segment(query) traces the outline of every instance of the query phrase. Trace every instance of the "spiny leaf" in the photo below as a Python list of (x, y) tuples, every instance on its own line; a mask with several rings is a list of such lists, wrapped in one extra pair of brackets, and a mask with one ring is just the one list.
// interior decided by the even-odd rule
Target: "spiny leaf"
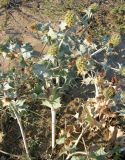
[(56, 109), (60, 108), (61, 106), (61, 102), (60, 97), (56, 99), (55, 99), (53, 103), (53, 108)]
[(74, 156), (70, 159), (73, 160), (85, 160), (85, 157), (81, 156)]
[(49, 29), (49, 26), (52, 24), (50, 22), (46, 23), (40, 22), (42, 23), (38, 23), (36, 26), (36, 29), (43, 32), (44, 31)]
[(52, 103), (47, 100), (46, 100), (42, 102), (42, 104), (50, 108), (52, 108)]
[(4, 90), (6, 91), (12, 89), (12, 85), (11, 87), (9, 83), (5, 83), (4, 86)]
[(57, 39), (57, 34), (53, 29), (49, 27), (49, 29), (48, 36), (52, 38), (50, 39), (53, 40)]
[(61, 21), (60, 25), (59, 26), (61, 31), (65, 30), (67, 25), (65, 21)]
[(64, 136), (60, 137), (60, 138), (56, 140), (56, 143), (59, 145), (64, 144), (65, 140), (65, 137)]

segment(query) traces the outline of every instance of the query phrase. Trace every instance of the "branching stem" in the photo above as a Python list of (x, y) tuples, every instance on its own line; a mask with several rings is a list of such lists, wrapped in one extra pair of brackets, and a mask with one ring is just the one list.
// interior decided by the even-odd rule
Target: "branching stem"
[(11, 157), (20, 158), (21, 156), (9, 153), (2, 150), (0, 150), (0, 153), (7, 155), (9, 155)]
[(78, 151), (73, 153), (72, 153), (67, 156), (66, 160), (69, 160), (72, 156), (79, 155), (87, 156), (88, 154), (85, 152)]
[(17, 120), (17, 122), (19, 126), (23, 140), (24, 145), (27, 157), (28, 160), (31, 160), (29, 153), (28, 146), (27, 146), (25, 134), (23, 128), (22, 124), (21, 119), (14, 106), (11, 106), (12, 109)]
[(101, 48), (96, 51), (95, 52), (91, 54), (91, 57), (97, 54), (106, 49), (105, 47), (103, 48)]
[(56, 128), (55, 130), (56, 122), (56, 111), (52, 106), (51, 110), (52, 122), (52, 150), (54, 150), (55, 146), (55, 134), (56, 130), (55, 132)]

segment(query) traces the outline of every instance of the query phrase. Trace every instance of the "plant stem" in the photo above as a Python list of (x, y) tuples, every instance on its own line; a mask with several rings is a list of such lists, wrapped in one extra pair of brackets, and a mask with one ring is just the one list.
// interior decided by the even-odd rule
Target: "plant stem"
[(86, 152), (78, 151), (73, 153), (72, 153), (67, 156), (66, 160), (69, 160), (72, 156), (79, 155), (87, 156), (88, 154)]
[(87, 148), (85, 142), (84, 138), (82, 137), (83, 144), (85, 149), (86, 154), (87, 152), (86, 158), (87, 156), (87, 160), (89, 160)]
[(82, 130), (80, 134), (73, 147), (75, 147), (76, 148), (78, 144), (82, 137), (85, 130), (83, 127)]
[(55, 146), (55, 134), (56, 130), (55, 132), (56, 120), (56, 111), (52, 106), (51, 110), (52, 122), (52, 150), (54, 150)]
[(9, 157), (14, 157), (19, 159), (21, 156), (9, 153), (2, 150), (0, 150), (0, 153), (7, 155), (11, 156)]
[(99, 97), (98, 86), (95, 82), (95, 97), (98, 97), (98, 95)]
[(91, 57), (95, 55), (104, 50), (105, 50), (105, 48), (101, 48), (99, 49), (93, 53), (92, 52)]
[(19, 126), (23, 140), (24, 145), (27, 157), (28, 160), (31, 160), (29, 153), (28, 147), (26, 141), (25, 133), (24, 132), (22, 124), (21, 119), (16, 110), (14, 107), (15, 106), (11, 106), (12, 109), (17, 120), (17, 122)]

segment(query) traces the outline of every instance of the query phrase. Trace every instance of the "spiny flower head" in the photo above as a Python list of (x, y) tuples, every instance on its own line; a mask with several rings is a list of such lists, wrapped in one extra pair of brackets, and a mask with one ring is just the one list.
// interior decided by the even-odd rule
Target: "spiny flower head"
[(108, 87), (103, 90), (103, 94), (105, 98), (110, 99), (114, 97), (115, 93), (115, 89), (111, 86)]
[(94, 4), (91, 4), (89, 8), (90, 8), (93, 13), (97, 12), (97, 11), (99, 7), (97, 3), (92, 3)]
[(115, 47), (116, 46), (120, 43), (121, 39), (121, 38), (120, 34), (117, 33), (116, 35), (116, 33), (112, 35), (109, 41), (109, 44), (111, 44)]
[(82, 74), (87, 71), (87, 61), (86, 57), (82, 56), (81, 56), (77, 58), (76, 63), (77, 71), (78, 69), (78, 74)]
[(47, 53), (50, 55), (57, 55), (59, 50), (59, 48), (57, 44), (54, 44), (50, 46)]
[(65, 16), (64, 20), (68, 27), (70, 27), (74, 25), (76, 20), (76, 15), (74, 11), (68, 11)]
[(125, 76), (125, 66), (120, 69), (120, 74), (123, 76)]

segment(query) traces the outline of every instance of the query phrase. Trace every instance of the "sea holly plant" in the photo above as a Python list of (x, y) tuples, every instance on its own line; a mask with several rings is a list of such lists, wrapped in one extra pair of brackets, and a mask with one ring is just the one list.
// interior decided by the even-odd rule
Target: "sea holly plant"
[[(31, 160), (29, 150), (27, 145), (25, 133), (22, 122), (22, 117), (27, 114), (28, 105), (24, 102), (26, 101), (25, 92), (27, 90), (26, 88), (21, 91), (25, 84), (25, 82), (28, 77), (27, 78), (25, 73), (25, 77), (23, 74), (22, 76), (22, 71), (21, 71), (17, 69), (17, 70), (13, 68), (6, 73), (1, 72), (0, 81), (1, 81), (0, 94), (1, 95), (0, 100), (2, 102), (1, 105), (1, 109), (6, 110), (8, 113), (9, 111), (10, 116), (17, 120), (17, 122), (19, 126), (22, 137), (25, 150), (27, 158), (27, 159)], [(23, 92), (23, 97), (22, 95)]]
[(24, 104), (25, 102), (25, 100), (20, 100), (22, 99), (18, 100), (17, 98), (17, 94), (15, 90), (14, 92), (14, 88), (12, 83), (10, 83), (12, 82), (8, 83), (7, 82), (2, 85), (4, 86), (1, 86), (1, 90), (2, 88), (3, 90), (4, 95), (1, 98), (2, 105), (1, 107), (5, 108), (6, 106), (6, 108), (10, 113), (12, 117), (16, 119), (20, 129), (23, 140), (24, 146), (26, 153), (27, 159), (29, 160), (31, 159), (30, 156), (26, 140), (25, 133), (23, 127), (21, 118), (23, 114), (24, 115), (28, 106)]
[[(107, 37), (101, 41), (98, 42), (87, 30), (89, 25), (89, 22), (98, 8), (96, 5), (90, 7), (85, 11), (85, 15), (80, 19), (73, 10), (67, 12), (63, 20), (55, 28), (51, 22), (45, 23), (42, 22), (35, 26), (36, 30), (42, 33), (41, 41), (46, 45), (45, 49), (43, 51), (43, 57), (33, 57), (34, 53), (32, 45), (28, 43), (24, 44), (16, 41), (10, 41), (1, 45), (1, 52), (4, 57), (8, 57), (13, 60), (18, 58), (19, 62), (19, 66), (10, 70), (8, 73), (3, 73), (2, 80), (2, 87), (1, 91), (4, 98), (10, 101), (8, 102), (2, 101), (4, 106), (11, 104), (10, 108), (13, 112), (19, 124), (23, 139), (26, 152), (29, 158), (29, 154), (25, 140), (19, 119), (23, 110), (24, 98), (25, 103), (30, 101), (39, 100), (42, 105), (51, 108), (52, 124), (52, 149), (56, 148), (54, 143), (61, 144), (65, 143), (66, 138), (62, 137), (61, 141), (55, 140), (56, 130), (56, 113), (60, 111), (60, 107), (63, 107), (63, 96), (65, 92), (78, 86), (80, 81), (81, 88), (85, 86), (89, 88), (89, 85), (93, 85), (95, 88), (93, 91), (94, 98), (89, 98), (89, 93), (86, 101), (79, 106), (82, 107), (82, 111), (81, 115), (77, 112), (74, 116), (77, 121), (77, 123), (74, 123), (74, 128), (79, 123), (81, 128), (87, 123), (89, 127), (93, 129), (96, 125), (97, 130), (104, 129), (104, 117), (103, 112), (107, 112), (112, 110), (112, 106), (121, 102), (122, 93), (118, 89), (117, 77), (111, 75), (111, 81), (107, 80), (106, 75), (108, 71), (112, 71), (117, 74), (125, 76), (125, 67), (117, 62), (113, 62), (120, 67), (115, 69), (114, 65), (110, 64), (110, 58), (114, 53), (114, 48), (121, 42), (121, 35), (113, 33), (112, 37)], [(71, 148), (76, 147), (82, 138), (84, 131), (82, 129), (81, 133), (76, 141), (74, 145), (72, 145), (74, 142), (71, 143)], [(68, 153), (70, 158), (79, 154), (83, 155), (80, 151), (75, 154), (71, 153), (71, 149), (66, 152)], [(88, 153), (84, 152), (84, 156), (88, 156)], [(97, 122), (97, 117), (101, 121)], [(70, 138), (70, 134), (66, 137)], [(17, 101), (21, 99), (23, 101)], [(22, 106), (19, 106), (21, 102)]]
[[(41, 37), (42, 42), (49, 46), (47, 50), (46, 50), (42, 60), (33, 65), (39, 65), (39, 74), (36, 76), (42, 75), (45, 83), (43, 88), (48, 91), (48, 89), (52, 91), (54, 87), (53, 86), (57, 86), (59, 90), (58, 89), (60, 96), (62, 91), (65, 91), (65, 87), (69, 85), (69, 83), (77, 78), (82, 76), (82, 84), (86, 84), (86, 81), (88, 81), (88, 85), (93, 83), (95, 86), (95, 97), (98, 98), (103, 94), (104, 98), (103, 104), (109, 104), (110, 100), (115, 94), (115, 88), (111, 86), (107, 86), (105, 81), (103, 76), (99, 75), (98, 67), (102, 69), (105, 75), (106, 71), (114, 68), (108, 64), (108, 56), (113, 54), (113, 46), (117, 46), (120, 42), (121, 38), (119, 33), (119, 35), (114, 34), (113, 36), (109, 37), (107, 41), (103, 40), (100, 44), (94, 40), (92, 36), (83, 32), (82, 35), (77, 34), (80, 26), (83, 31), (87, 29), (87, 23), (91, 18), (93, 14), (92, 9), (91, 11), (90, 7), (85, 16), (82, 20), (77, 17), (74, 11), (68, 11), (65, 16), (63, 21), (59, 24), (59, 28), (54, 29), (50, 22), (49, 27), (45, 28), (43, 24), (44, 31), (41, 27), (43, 35), (42, 39)], [(52, 119), (54, 119), (53, 131), (52, 135), (54, 135), (52, 141), (52, 145), (53, 149), (55, 145), (55, 129), (54, 124), (55, 126), (55, 120), (56, 110), (54, 109), (53, 100), (51, 101), (45, 100), (47, 101), (43, 101), (43, 104), (50, 107), (52, 112)], [(102, 54), (101, 61), (99, 55)], [(105, 88), (104, 92), (102, 93), (103, 87)], [(61, 80), (64, 82), (60, 85)], [(100, 106), (97, 104), (96, 109)], [(84, 78), (87, 74), (88, 78)]]

